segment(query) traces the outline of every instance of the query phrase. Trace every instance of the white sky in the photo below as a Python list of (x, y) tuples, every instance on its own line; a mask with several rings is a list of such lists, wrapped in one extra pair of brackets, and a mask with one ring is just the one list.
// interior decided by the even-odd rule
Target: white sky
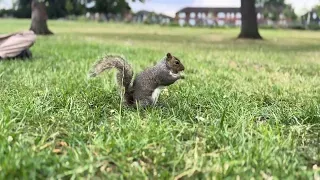
[[(164, 13), (171, 16), (174, 16), (176, 12), (184, 7), (188, 6), (207, 7), (240, 7), (240, 0), (146, 0), (146, 2), (144, 3), (135, 2), (135, 3), (130, 2), (130, 6), (131, 6), (134, 12), (141, 10), (145, 10), (154, 11), (160, 13)], [(289, 3), (293, 5), (297, 14), (300, 15), (311, 9), (313, 7), (318, 4), (320, 4), (320, 0), (285, 0)]]
[[(132, 0), (128, 0), (130, 5), (132, 8), (134, 12), (141, 10), (155, 11), (155, 12), (159, 13), (163, 13), (172, 16), (174, 16), (176, 12), (184, 7), (188, 6), (207, 7), (240, 7), (240, 0), (144, 0), (147, 2), (143, 3), (137, 2), (134, 3), (130, 1)], [(286, 0), (287, 2), (292, 4), (297, 14), (300, 15), (311, 9), (311, 8), (317, 4), (320, 4), (320, 0)], [(10, 8), (12, 3), (11, 4), (12, 0), (0, 0), (0, 9), (5, 8)]]

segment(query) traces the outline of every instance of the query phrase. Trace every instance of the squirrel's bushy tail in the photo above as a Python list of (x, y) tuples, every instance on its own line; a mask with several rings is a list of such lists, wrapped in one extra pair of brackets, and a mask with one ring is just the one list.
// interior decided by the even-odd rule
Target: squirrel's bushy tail
[(126, 61), (123, 57), (116, 55), (107, 55), (101, 60), (96, 63), (93, 67), (93, 68), (89, 74), (90, 77), (94, 77), (98, 75), (104, 71), (109, 69), (116, 68), (118, 71), (116, 78), (117, 76), (117, 81), (118, 85), (125, 88), (125, 93), (124, 95), (127, 103), (132, 103), (133, 99), (132, 94), (131, 82), (133, 77), (133, 70), (131, 66)]

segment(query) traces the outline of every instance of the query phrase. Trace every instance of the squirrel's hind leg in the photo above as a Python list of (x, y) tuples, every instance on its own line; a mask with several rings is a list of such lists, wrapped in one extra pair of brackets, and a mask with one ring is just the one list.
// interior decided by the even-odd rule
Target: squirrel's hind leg
[(153, 105), (153, 101), (151, 97), (147, 97), (142, 99), (137, 100), (138, 107), (139, 106), (143, 108), (145, 108)]

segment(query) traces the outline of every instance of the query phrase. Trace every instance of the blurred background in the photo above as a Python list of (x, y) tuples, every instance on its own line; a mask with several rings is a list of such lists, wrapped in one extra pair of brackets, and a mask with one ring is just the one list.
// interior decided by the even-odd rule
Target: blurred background
[[(231, 27), (241, 25), (241, 0), (177, 0), (173, 1), (169, 0), (138, 0), (134, 1), (128, 0), (42, 0), (45, 4), (47, 15), (49, 19), (71, 20), (93, 21), (106, 22), (111, 21), (133, 23), (158, 24), (164, 25), (179, 26)], [(255, 3), (258, 25), (262, 28), (282, 28), (305, 29), (319, 29), (320, 4), (319, 0), (256, 0)], [(0, 0), (0, 18), (31, 18), (31, 0)]]

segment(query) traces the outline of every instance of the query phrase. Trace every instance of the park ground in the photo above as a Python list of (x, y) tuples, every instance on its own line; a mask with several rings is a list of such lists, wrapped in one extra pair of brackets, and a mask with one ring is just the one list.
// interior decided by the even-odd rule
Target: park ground
[[(252, 177), (256, 179), (319, 179), (320, 153), (320, 32), (310, 31), (276, 30), (259, 30), (265, 41), (236, 40), (239, 29), (186, 28), (136, 25), (56, 21), (49, 21), (49, 27), (56, 35), (45, 37), (39, 36), (32, 50), (34, 57), (31, 61), (10, 61), (0, 62), (0, 179), (84, 178), (89, 179), (99, 178), (122, 179), (172, 179), (176, 178), (207, 179), (248, 179)], [(104, 73), (99, 77), (92, 79), (87, 78), (91, 65), (106, 53), (122, 54), (130, 61), (136, 73), (151, 65), (164, 56), (168, 51), (177, 56), (184, 62), (186, 79), (178, 82), (162, 93), (159, 100), (165, 106), (144, 111), (133, 109), (122, 108), (114, 79), (114, 73)], [(0, 20), (0, 34), (28, 29), (31, 20)]]

